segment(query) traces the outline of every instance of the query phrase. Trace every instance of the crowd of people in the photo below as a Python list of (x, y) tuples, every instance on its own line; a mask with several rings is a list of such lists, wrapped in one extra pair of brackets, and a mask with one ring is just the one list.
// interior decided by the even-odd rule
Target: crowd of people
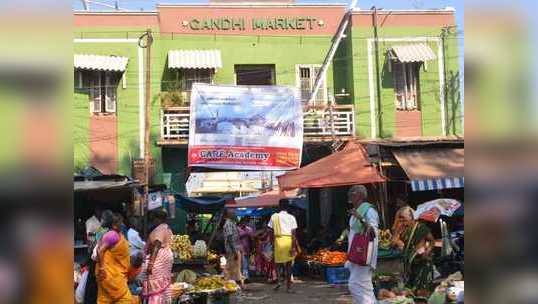
[[(269, 283), (275, 283), (274, 289), (278, 290), (285, 284), (287, 292), (293, 293), (292, 267), (295, 259), (305, 246), (309, 250), (332, 246), (348, 252), (348, 256), (361, 249), (355, 243), (356, 236), (367, 235), (372, 243), (366, 262), (355, 263), (350, 257), (344, 266), (350, 271), (348, 286), (354, 303), (376, 303), (372, 278), (377, 265), (379, 234), (379, 217), (375, 206), (369, 202), (367, 188), (361, 185), (355, 185), (348, 190), (349, 221), (347, 227), (340, 233), (332, 234), (325, 228), (312, 240), (302, 246), (298, 236), (300, 232), (296, 217), (288, 200), (284, 199), (279, 202), (279, 211), (270, 216), (256, 219), (246, 216), (239, 220), (233, 209), (225, 209), (224, 221), (218, 229), (222, 242), (224, 261), (221, 265), (225, 280), (236, 280), (243, 289), (252, 276), (261, 276)], [(133, 217), (126, 220), (119, 214), (97, 208), (94, 215), (86, 221), (86, 232), (90, 247), (90, 256), (76, 292), (77, 303), (136, 303), (144, 299), (148, 304), (171, 303), (170, 287), (174, 258), (170, 245), (173, 234), (167, 223), (167, 213), (161, 209), (151, 212), (150, 234), (144, 238), (140, 235), (137, 222)], [(432, 264), (431, 260), (434, 239), (427, 225), (413, 218), (413, 209), (403, 204), (396, 214), (392, 232), (391, 247), (402, 252), (406, 283), (414, 289), (427, 288), (431, 282)], [(191, 220), (187, 226), (190, 237), (201, 238), (197, 221)]]
[(162, 210), (154, 210), (150, 216), (151, 222), (151, 231), (145, 242), (141, 237), (134, 218), (129, 220), (126, 224), (122, 215), (108, 210), (101, 210), (97, 207), (94, 215), (86, 221), (86, 234), (90, 244), (89, 258), (84, 267), (83, 272), (75, 293), (76, 303), (97, 303), (101, 304), (112, 303), (140, 303), (143, 299), (147, 304), (171, 303), (170, 287), (173, 262), (173, 256), (170, 244), (172, 237), (172, 231), (166, 222), (167, 218), (166, 212)]

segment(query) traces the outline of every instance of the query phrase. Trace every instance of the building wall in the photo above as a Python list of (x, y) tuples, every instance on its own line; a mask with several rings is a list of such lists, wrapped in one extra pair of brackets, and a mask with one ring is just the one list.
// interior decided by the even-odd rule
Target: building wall
[[(371, 96), (373, 96), (375, 112), (374, 118), (376, 129), (375, 137), (393, 137), (405, 135), (413, 129), (412, 122), (417, 120), (416, 115), (402, 113), (401, 117), (406, 116), (407, 121), (397, 121), (396, 113), (393, 76), (389, 70), (386, 58), (386, 51), (395, 45), (410, 43), (411, 39), (422, 38), (431, 40), (440, 38), (442, 27), (454, 24), (454, 17), (452, 11), (443, 13), (419, 14), (414, 15), (410, 13), (393, 15), (382, 13), (378, 15), (379, 59), (379, 69), (381, 100), (381, 109), (379, 109), (377, 95), (375, 50), (372, 15), (364, 13), (353, 15), (352, 35), (353, 53), (354, 102), (356, 106), (356, 120), (358, 136), (362, 138), (371, 138), (372, 134)], [(420, 132), (422, 136), (442, 136), (441, 91), (439, 69), (439, 59), (427, 62), (427, 70), (421, 69), (420, 78), (421, 128)], [(460, 111), (459, 81), (457, 75), (459, 71), (457, 41), (457, 37), (453, 34), (446, 38), (444, 49), (442, 42), (431, 41), (427, 42), (437, 56), (439, 47), (443, 49), (446, 68), (446, 83), (451, 83), (454, 89), (448, 88), (447, 101), (445, 114), (446, 126), (445, 134), (461, 134)], [(370, 54), (373, 72), (373, 77), (369, 78), (368, 61), (368, 46), (369, 42), (371, 46)], [(391, 39), (405, 39), (401, 41), (386, 41)]]
[[(123, 89), (120, 82), (118, 90), (117, 117), (117, 166), (119, 173), (131, 174), (131, 160), (140, 157), (139, 51), (136, 42), (103, 42), (109, 39), (137, 39), (147, 27), (154, 31), (155, 40), (152, 51), (151, 114), (151, 151), (157, 166), (157, 182), (162, 182), (162, 172), (178, 177), (185, 172), (186, 165), (180, 160), (162, 154), (164, 149), (154, 145), (160, 136), (160, 93), (163, 83), (175, 77), (175, 72), (167, 68), (167, 54), (170, 49), (217, 49), (221, 51), (223, 67), (215, 73), (214, 84), (234, 84), (234, 64), (275, 64), (276, 85), (296, 85), (296, 64), (322, 64), (343, 11), (343, 7), (287, 8), (260, 10), (256, 16), (261, 17), (263, 12), (278, 15), (279, 9), (284, 16), (311, 15), (324, 23), (306, 31), (291, 30), (285, 33), (280, 30), (225, 32), (194, 31), (183, 26), (182, 20), (194, 17), (235, 16), (243, 15), (250, 19), (249, 8), (206, 8), (197, 6), (188, 8), (160, 7), (160, 14), (75, 14), (75, 39), (106, 39), (102, 41), (74, 44), (74, 54), (116, 55), (129, 57), (126, 74), (127, 88)], [(336, 54), (327, 74), (328, 93), (334, 93), (338, 104), (355, 104), (357, 137), (369, 138), (371, 134), (370, 94), (368, 68), (368, 39), (374, 38), (370, 13), (353, 14), (352, 25)], [(379, 14), (379, 38), (439, 37), (442, 27), (454, 24), (453, 12), (415, 14), (409, 13)], [(428, 63), (427, 71), (421, 71), (421, 132), (423, 136), (442, 136), (438, 59)], [(90, 112), (87, 91), (75, 88), (73, 109), (75, 116), (74, 142), (75, 167), (80, 168), (90, 163), (92, 157), (90, 149)], [(390, 42), (379, 42), (382, 108), (381, 113), (381, 132), (375, 135), (383, 138), (397, 136), (396, 116), (392, 75), (386, 70), (384, 54), (394, 43)], [(456, 90), (447, 89), (447, 101), (446, 122), (447, 134), (461, 134), (459, 86)], [(453, 33), (445, 42), (446, 82), (458, 87), (458, 40)], [(437, 45), (434, 41), (428, 43), (437, 55)], [(377, 122), (377, 99), (374, 98), (376, 113), (374, 117)], [(97, 142), (107, 138), (93, 138), (93, 143)]]

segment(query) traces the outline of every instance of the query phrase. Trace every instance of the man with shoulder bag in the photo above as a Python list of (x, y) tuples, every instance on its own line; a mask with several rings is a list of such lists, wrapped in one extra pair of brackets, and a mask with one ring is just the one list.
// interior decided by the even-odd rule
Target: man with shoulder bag
[(348, 282), (348, 286), (352, 297), (353, 304), (374, 304), (376, 301), (372, 280), (372, 275), (377, 263), (378, 237), (379, 216), (373, 205), (367, 202), (368, 193), (366, 187), (362, 185), (353, 185), (348, 192), (348, 202), (354, 206), (350, 211), (348, 247), (348, 260), (344, 266), (350, 270), (350, 277)]

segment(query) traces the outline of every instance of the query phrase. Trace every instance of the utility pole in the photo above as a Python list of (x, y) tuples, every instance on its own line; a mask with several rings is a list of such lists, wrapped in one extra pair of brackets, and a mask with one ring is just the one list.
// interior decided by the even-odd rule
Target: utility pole
[(373, 13), (373, 17), (374, 39), (375, 61), (376, 65), (376, 87), (377, 103), (378, 109), (377, 113), (378, 133), (379, 137), (381, 138), (383, 134), (382, 131), (382, 105), (381, 88), (380, 73), (379, 50), (378, 26), (378, 19), (377, 12), (378, 10), (376, 6), (372, 6)]
[[(151, 29), (148, 29), (139, 39), (138, 43), (140, 47), (146, 49), (145, 85), (145, 102), (144, 144), (144, 203), (143, 207), (144, 213), (144, 235), (147, 235), (147, 226), (148, 214), (147, 216), (149, 197), (150, 169), (151, 152), (150, 151), (150, 121), (151, 87), (151, 46), (153, 42), (153, 38)], [(144, 42), (144, 36), (146, 41)]]

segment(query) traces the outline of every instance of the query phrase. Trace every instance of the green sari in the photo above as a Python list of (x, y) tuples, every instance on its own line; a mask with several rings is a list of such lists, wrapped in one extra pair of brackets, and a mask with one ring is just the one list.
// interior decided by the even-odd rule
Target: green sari
[(414, 290), (419, 289), (429, 289), (432, 281), (433, 266), (432, 262), (419, 255), (417, 251), (419, 243), (427, 237), (431, 232), (429, 228), (423, 223), (418, 222), (412, 227), (408, 228), (404, 234), (404, 239), (406, 246), (403, 251), (404, 267), (404, 271), (406, 278), (406, 285)]

